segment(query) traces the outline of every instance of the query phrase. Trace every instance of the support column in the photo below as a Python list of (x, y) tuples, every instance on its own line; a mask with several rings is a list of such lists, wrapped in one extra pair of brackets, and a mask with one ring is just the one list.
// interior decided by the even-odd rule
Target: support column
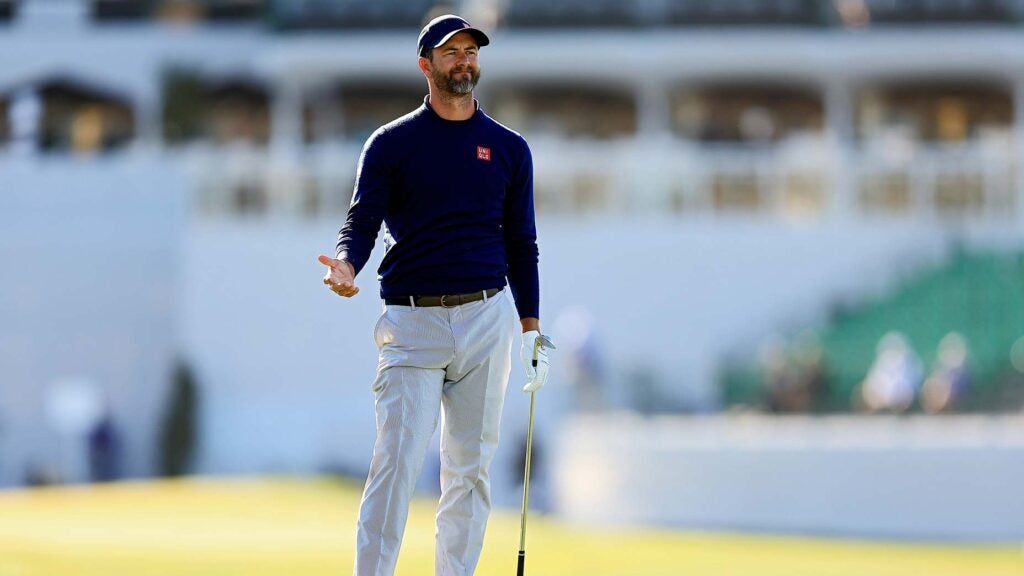
[(676, 170), (648, 170), (649, 165), (671, 166), (678, 163), (679, 159), (671, 158), (676, 149), (672, 144), (670, 89), (667, 84), (653, 75), (640, 82), (635, 93), (637, 108), (637, 135), (636, 142), (644, 147), (635, 151), (639, 156), (631, 165), (635, 171), (634, 176), (638, 189), (629, 193), (643, 192), (640, 210), (665, 209), (670, 208), (673, 183), (680, 176)]
[(830, 154), (831, 169), (828, 175), (830, 196), (827, 213), (833, 218), (853, 218), (857, 210), (856, 156), (855, 152), (856, 142), (855, 113), (856, 100), (854, 84), (846, 76), (830, 77), (824, 85), (825, 134)]
[(671, 113), (669, 87), (662, 82), (651, 79), (643, 82), (639, 87), (637, 95), (638, 113), (638, 134), (647, 139), (659, 140), (671, 135)]
[(8, 124), (10, 132), (11, 149), (14, 154), (21, 156), (36, 156), (40, 150), (41, 129), (43, 120), (43, 103), (36, 86), (26, 85), (16, 90), (12, 95), (8, 103)]
[(156, 75), (153, 87), (131, 94), (135, 126), (135, 147), (150, 152), (163, 150), (163, 118), (160, 93), (162, 89), (161, 79)]
[(1015, 220), (1019, 225), (1024, 222), (1024, 77), (1022, 72), (1018, 72), (1017, 78), (1014, 82), (1013, 89), (1013, 138), (1012, 142), (1013, 150), (1012, 154), (1013, 172), (1011, 199), (1013, 204), (1011, 208), (1015, 214)]
[(303, 142), (302, 90), (298, 82), (294, 78), (284, 77), (276, 81), (273, 86), (271, 110), (271, 132), (270, 139), (272, 151), (276, 157), (281, 154), (290, 155), (296, 153)]
[(300, 82), (296, 79), (286, 75), (273, 81), (271, 112), (270, 157), (266, 171), (271, 213), (281, 209), (290, 213), (302, 212), (309, 201), (307, 197), (306, 182), (302, 175), (301, 156), (303, 141), (302, 90)]

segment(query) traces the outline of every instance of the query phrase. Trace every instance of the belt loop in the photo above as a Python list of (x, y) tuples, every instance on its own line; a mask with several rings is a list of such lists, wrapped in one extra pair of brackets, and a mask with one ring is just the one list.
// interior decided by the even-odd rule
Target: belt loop
[(488, 299), (487, 291), (486, 289), (482, 291), (483, 299), (484, 302), (486, 303)]
[(415, 298), (414, 296), (409, 296), (409, 298), (411, 309), (415, 310), (416, 309)]

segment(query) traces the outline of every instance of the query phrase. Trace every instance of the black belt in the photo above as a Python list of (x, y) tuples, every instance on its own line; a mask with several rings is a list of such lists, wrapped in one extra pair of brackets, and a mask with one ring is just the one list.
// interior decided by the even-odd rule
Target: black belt
[(491, 298), (501, 292), (504, 288), (491, 288), (493, 289), (484, 290), (466, 294), (461, 294), (434, 296), (419, 296), (384, 298), (385, 304), (390, 305), (433, 307), (439, 306), (449, 308), (481, 300), (483, 300), (485, 293), (487, 298)]

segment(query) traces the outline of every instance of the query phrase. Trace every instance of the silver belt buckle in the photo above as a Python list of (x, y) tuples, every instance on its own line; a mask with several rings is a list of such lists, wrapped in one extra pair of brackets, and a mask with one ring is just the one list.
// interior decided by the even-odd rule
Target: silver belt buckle
[(442, 295), (440, 299), (441, 306), (444, 308), (453, 308), (457, 306), (459, 304), (447, 305), (445, 302), (445, 298), (446, 298), (451, 295)]

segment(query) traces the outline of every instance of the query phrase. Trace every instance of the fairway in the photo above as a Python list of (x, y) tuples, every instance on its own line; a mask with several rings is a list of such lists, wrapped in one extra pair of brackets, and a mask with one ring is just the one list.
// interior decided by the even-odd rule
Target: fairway
[[(202, 479), (0, 492), (0, 576), (151, 576), (174, 575), (209, 576), (306, 575), (310, 576), (351, 574), (359, 485), (326, 479)], [(1024, 572), (1024, 554), (1020, 548), (927, 546), (773, 537), (724, 535), (660, 530), (615, 530), (573, 526), (533, 515), (528, 531), (527, 574), (538, 576), (576, 575), (597, 576), (877, 576), (921, 574), (932, 576), (1021, 576)], [(433, 501), (420, 499), (413, 506), (397, 572), (406, 576), (433, 575)], [(519, 525), (517, 511), (499, 511), (492, 516), (479, 569), (479, 575), (514, 575)]]

